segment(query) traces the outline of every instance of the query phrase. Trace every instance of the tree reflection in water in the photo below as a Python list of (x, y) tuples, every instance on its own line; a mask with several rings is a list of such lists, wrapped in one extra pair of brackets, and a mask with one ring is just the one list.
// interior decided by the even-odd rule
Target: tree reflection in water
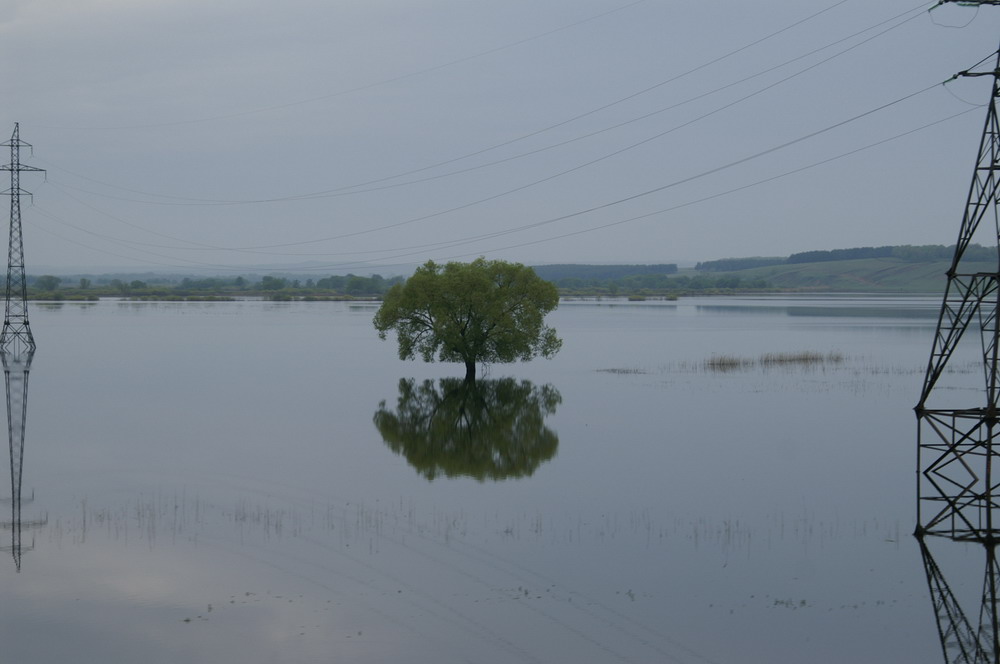
[(470, 382), (456, 378), (418, 381), (400, 378), (396, 411), (391, 411), (383, 400), (372, 419), (386, 443), (396, 454), (402, 454), (419, 473), (431, 481), (442, 474), (448, 477), (469, 476), (481, 481), (509, 479), (531, 475), (539, 465), (556, 455), (559, 437), (544, 424), (545, 417), (554, 412), (561, 401), (560, 393), (551, 385), (536, 387), (529, 381), (510, 378), (486, 379)]

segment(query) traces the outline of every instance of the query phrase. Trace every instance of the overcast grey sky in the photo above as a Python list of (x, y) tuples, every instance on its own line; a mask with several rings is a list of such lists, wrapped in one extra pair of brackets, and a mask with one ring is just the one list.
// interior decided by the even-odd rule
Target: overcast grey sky
[(1000, 36), (1000, 8), (939, 7), (910, 0), (783, 0), (695, 2), (675, 0), (287, 0), (8, 0), (0, 5), (0, 136), (9, 138), (15, 122), (35, 153), (22, 152), (22, 162), (47, 170), (47, 177), (23, 173), (21, 185), (35, 196), (21, 201), (28, 273), (103, 267), (234, 270), (265, 263), (277, 269), (310, 261), (319, 274), (363, 271), (367, 265), (388, 276), (424, 260), (469, 260), (481, 255), (535, 264), (558, 262), (680, 262), (886, 244), (952, 244), (957, 235), (989, 94), (988, 77), (941, 82), (994, 53)]

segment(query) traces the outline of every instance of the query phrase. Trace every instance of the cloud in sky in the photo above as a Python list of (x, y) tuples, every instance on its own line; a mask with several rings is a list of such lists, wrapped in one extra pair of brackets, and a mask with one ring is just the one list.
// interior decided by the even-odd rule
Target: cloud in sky
[(35, 146), (21, 160), (48, 170), (47, 179), (26, 173), (20, 184), (35, 195), (22, 201), (27, 264), (69, 269), (100, 266), (242, 270), (248, 265), (293, 266), (308, 262), (320, 273), (359, 271), (370, 265), (389, 275), (414, 263), (484, 256), (529, 262), (681, 262), (867, 245), (952, 243), (957, 235), (991, 83), (984, 77), (936, 85), (994, 52), (1000, 8), (969, 8), (890, 0), (874, 4), (857, 0), (688, 3), (622, 0), (480, 3), (451, 0), (312, 1), (69, 0), (6, 3), (0, 11), (0, 79), (6, 83), (0, 131), (6, 137), (18, 121), (22, 138)]

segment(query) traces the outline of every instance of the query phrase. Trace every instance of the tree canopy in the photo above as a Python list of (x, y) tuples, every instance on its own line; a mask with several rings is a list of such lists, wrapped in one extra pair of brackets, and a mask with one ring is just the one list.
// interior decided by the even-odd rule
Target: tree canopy
[(386, 294), (373, 322), (383, 340), (390, 329), (396, 331), (400, 359), (412, 359), (419, 355), (424, 361), (462, 362), (466, 365), (466, 380), (475, 380), (477, 363), (504, 363), (531, 359), (536, 356), (551, 357), (560, 349), (562, 343), (553, 329), (544, 325), (544, 316), (558, 306), (558, 291), (554, 285), (538, 277), (532, 269), (521, 264), (480, 258), (470, 263), (451, 262), (442, 266), (429, 261), (418, 269), (405, 283), (393, 286)]

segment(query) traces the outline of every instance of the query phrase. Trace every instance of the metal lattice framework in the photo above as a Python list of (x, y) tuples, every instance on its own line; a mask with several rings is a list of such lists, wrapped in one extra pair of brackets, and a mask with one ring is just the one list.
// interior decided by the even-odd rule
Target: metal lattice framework
[(10, 163), (0, 166), (0, 170), (10, 171), (11, 186), (5, 193), (10, 196), (10, 212), (8, 258), (6, 282), (6, 305), (3, 329), (0, 333), (0, 350), (11, 351), (17, 353), (35, 350), (35, 344), (28, 321), (28, 317), (20, 204), (21, 193), (31, 194), (20, 188), (19, 178), (20, 172), (44, 170), (20, 164), (20, 147), (32, 147), (19, 139), (19, 126), (16, 122), (11, 140), (0, 145), (10, 148)]
[[(1000, 123), (997, 106), (1000, 95), (1000, 49), (992, 72), (961, 72), (962, 76), (992, 76), (991, 94), (973, 176), (953, 258), (919, 402), (915, 408), (918, 424), (917, 538), (919, 543), (945, 661), (951, 664), (1000, 664), (1000, 627), (997, 614), (1000, 573), (995, 552), (1000, 539), (1000, 475), (992, 473), (1000, 455), (1000, 374), (997, 367), (1000, 356), (1000, 181)], [(975, 542), (983, 547), (986, 559), (977, 622), (970, 621), (929, 550), (925, 536), (935, 536), (956, 541)], [(957, 354), (979, 366), (982, 382), (946, 393), (964, 400), (966, 394), (979, 394), (979, 404), (959, 403), (957, 407), (945, 407), (940, 384)], [(968, 252), (975, 243), (993, 248), (993, 260), (984, 267), (980, 251)], [(942, 0), (937, 4), (953, 3), (963, 5), (1000, 4), (1000, 0), (977, 2)]]
[(957, 4), (961, 6), (970, 6), (991, 5), (1000, 5), (1000, 0), (939, 0), (938, 5), (949, 4)]
[[(963, 72), (969, 76), (992, 76), (993, 82), (987, 116), (954, 256), (947, 274), (948, 280), (920, 399), (915, 409), (918, 420), (918, 532), (967, 540), (995, 539), (1000, 532), (1000, 474), (993, 476), (992, 469), (1000, 457), (1000, 448), (995, 444), (1000, 436), (1000, 376), (998, 372), (1000, 292), (1000, 199), (1000, 121), (997, 106), (1000, 94), (1000, 50), (994, 71), (979, 73)], [(975, 357), (982, 368), (983, 381), (978, 387), (984, 401), (971, 407), (945, 408), (936, 406), (935, 390), (957, 351), (966, 345), (975, 348), (962, 357)], [(966, 257), (968, 249), (976, 242), (994, 248), (995, 259), (988, 272)], [(967, 334), (974, 327), (979, 334)]]
[(11, 522), (0, 523), (0, 527), (9, 528), (11, 532), (11, 543), (9, 549), (3, 546), (0, 550), (9, 550), (14, 559), (16, 568), (20, 572), (22, 553), (33, 548), (30, 544), (25, 548), (22, 543), (22, 531), (47, 524), (47, 518), (26, 521), (22, 519), (22, 482), (27, 411), (28, 379), (33, 355), (33, 351), (29, 350), (19, 355), (0, 350), (0, 358), (3, 364), (5, 381), (10, 459), (11, 499)]
[(986, 557), (978, 619), (974, 624), (969, 618), (960, 601), (948, 583), (944, 574), (933, 557), (926, 541), (919, 537), (920, 549), (932, 602), (945, 661), (950, 664), (983, 664), (1000, 662), (1000, 633), (996, 614), (998, 583), (1000, 576), (996, 555), (996, 543), (983, 543)]

